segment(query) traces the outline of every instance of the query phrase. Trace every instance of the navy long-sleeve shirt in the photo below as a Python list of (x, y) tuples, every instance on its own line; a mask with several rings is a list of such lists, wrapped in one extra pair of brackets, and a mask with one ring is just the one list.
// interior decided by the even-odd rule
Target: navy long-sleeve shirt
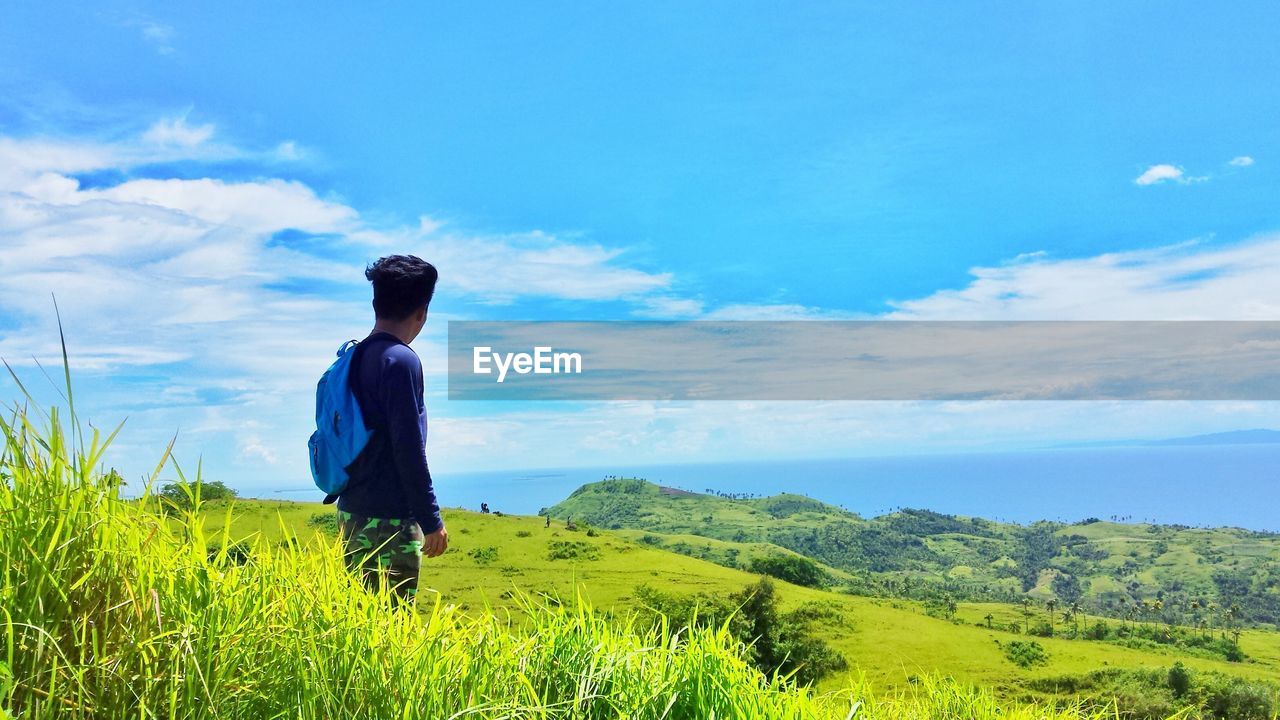
[(366, 425), (374, 430), (369, 444), (349, 469), (349, 485), (337, 500), (339, 509), (372, 518), (415, 519), (427, 535), (443, 526), (425, 454), (427, 427), (422, 366), (415, 352), (395, 336), (384, 332), (375, 332), (357, 346), (350, 381)]

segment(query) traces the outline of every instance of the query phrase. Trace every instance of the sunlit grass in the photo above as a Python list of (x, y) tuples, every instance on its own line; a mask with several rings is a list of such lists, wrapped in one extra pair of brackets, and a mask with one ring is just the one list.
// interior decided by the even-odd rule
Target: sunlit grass
[[(645, 631), (580, 603), (563, 607), (528, 601), (514, 618), (491, 613), (463, 613), (424, 596), (419, 612), (394, 609), (385, 593), (367, 593), (343, 567), (337, 546), (317, 535), (301, 543), (255, 543), (246, 554), (208, 551), (207, 547), (237, 547), (228, 533), (206, 538), (199, 501), (176, 517), (160, 514), (155, 498), (123, 499), (115, 479), (96, 470), (110, 439), (70, 418), (26, 406), (13, 408), (0, 423), (0, 710), (18, 718), (854, 718), (1077, 718), (1079, 711), (999, 703), (987, 692), (928, 678), (906, 693), (875, 698), (861, 683), (840, 692), (817, 695), (791, 687), (783, 678), (767, 678), (743, 661), (728, 634), (711, 629), (680, 633)], [(166, 450), (156, 471), (169, 463)]]

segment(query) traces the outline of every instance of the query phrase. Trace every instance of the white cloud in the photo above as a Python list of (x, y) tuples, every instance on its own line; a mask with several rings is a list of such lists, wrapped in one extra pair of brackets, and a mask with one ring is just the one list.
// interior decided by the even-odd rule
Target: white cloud
[(212, 124), (193, 126), (187, 124), (185, 118), (180, 117), (172, 119), (162, 119), (153, 124), (143, 135), (142, 139), (146, 142), (161, 145), (173, 145), (181, 147), (192, 147), (200, 145), (210, 139), (216, 130)]
[(295, 141), (285, 141), (276, 146), (275, 152), (276, 158), (285, 161), (293, 161), (301, 159), (302, 153)]
[[(409, 226), (373, 226), (355, 208), (297, 181), (273, 178), (236, 182), (215, 177), (127, 179), (107, 187), (82, 187), (74, 175), (98, 170), (128, 175), (134, 166), (235, 157), (274, 162), (281, 150), (258, 154), (215, 143), (212, 125), (191, 126), (181, 119), (160, 121), (136, 136), (115, 143), (0, 136), (0, 356), (32, 373), (35, 361), (57, 368), (61, 358), (51, 296), (56, 295), (68, 336), (74, 369), (90, 387), (80, 408), (113, 422), (128, 414), (130, 438), (119, 446), (143, 454), (126, 460), (136, 468), (150, 464), (178, 427), (191, 453), (245, 467), (275, 463), (272, 473), (296, 480), (308, 477), (303, 447), (309, 430), (314, 382), (344, 339), (363, 336), (371, 321), (363, 265), (381, 253), (406, 250), (430, 259), (442, 269), (441, 294), (454, 302), (503, 303), (528, 298), (636, 302), (669, 286), (671, 276), (627, 267), (622, 250), (538, 232), (510, 235), (469, 235), (426, 217)], [(443, 358), (443, 325), (437, 321), (414, 345), (426, 359)]]
[(1237, 156), (1228, 162), (1229, 165), (1237, 167), (1245, 167), (1252, 166), (1255, 162), (1254, 158), (1247, 156)]
[(594, 244), (570, 243), (540, 232), (517, 235), (479, 238), (457, 234), (440, 234), (437, 227), (426, 225), (427, 235), (415, 237), (415, 245), (441, 269), (441, 286), (473, 295), (490, 304), (505, 304), (523, 296), (540, 296), (591, 301), (636, 298), (667, 287), (673, 278), (668, 273), (652, 273), (620, 266), (615, 262), (624, 252)]
[(1199, 434), (1234, 427), (1280, 426), (1280, 404), (1275, 403), (1097, 402), (978, 402), (617, 402), (593, 404), (589, 412), (572, 412), (553, 406), (513, 409), (495, 417), (449, 417), (434, 421), (431, 457), (435, 466), (471, 470), (579, 466), (609, 467), (624, 470), (638, 465), (901, 454), (960, 452), (1040, 447), (1072, 441), (1123, 438), (1157, 438)]
[(1149, 167), (1138, 177), (1133, 182), (1138, 185), (1146, 186), (1168, 182), (1173, 182), (1179, 184), (1190, 184), (1209, 180), (1208, 176), (1187, 176), (1182, 168), (1169, 164), (1157, 164)]
[(124, 153), (116, 146), (77, 142), (62, 142), (39, 139), (20, 140), (0, 136), (0, 191), (17, 191), (19, 183), (29, 183), (42, 174), (61, 174), (82, 172), (99, 169), (124, 162)]
[(240, 457), (245, 460), (263, 462), (269, 465), (275, 465), (279, 462), (278, 457), (274, 449), (264, 442), (263, 438), (257, 435), (252, 435), (241, 438), (239, 448)]
[[(44, 137), (17, 138), (0, 135), (0, 193), (28, 193), (33, 189), (35, 180), (41, 176), (52, 178), (102, 170), (126, 171), (141, 165), (190, 161), (201, 162), (235, 159), (254, 159), (256, 154), (212, 141), (213, 125), (207, 125), (192, 129), (184, 125), (176, 132), (162, 121), (149, 128), (146, 132), (119, 142), (98, 142), (74, 139), (56, 139)], [(57, 181), (67, 184), (74, 182), (67, 176)], [(157, 130), (161, 125), (168, 129)]]
[(171, 41), (174, 35), (174, 30), (172, 26), (153, 21), (147, 21), (141, 24), (141, 30), (143, 37), (154, 44), (158, 52), (165, 55), (172, 54), (174, 50)]
[(173, 27), (152, 21), (149, 21), (142, 24), (141, 28), (144, 36), (152, 40), (159, 42), (168, 41), (173, 35)]
[(417, 231), (419, 235), (424, 237), (432, 235), (445, 226), (444, 223), (436, 219), (424, 215), (419, 217)]
[(131, 28), (137, 31), (143, 40), (150, 44), (160, 55), (171, 55), (176, 51), (172, 42), (177, 32), (173, 26), (142, 14), (135, 13), (118, 22), (121, 27)]
[(730, 304), (721, 306), (704, 314), (698, 319), (716, 321), (774, 321), (797, 320), (832, 320), (853, 319), (856, 314), (829, 310), (797, 304), (777, 303), (766, 303), (762, 304)]
[(1140, 175), (1134, 182), (1139, 185), (1150, 185), (1169, 180), (1177, 181), (1183, 178), (1183, 169), (1167, 164), (1152, 165)]
[(638, 299), (632, 314), (641, 318), (662, 320), (735, 321), (835, 320), (867, 318), (865, 314), (831, 310), (794, 303), (731, 303), (710, 307), (702, 300), (670, 295), (650, 295)]
[[(213, 126), (190, 127), (181, 119), (158, 122), (137, 140), (112, 144), (0, 138), (0, 235), (7, 243), (5, 258), (13, 272), (47, 264), (85, 257), (84, 262), (124, 263), (127, 270), (140, 265), (189, 278), (250, 276), (262, 284), (290, 275), (337, 280), (347, 269), (285, 242), (272, 242), (272, 234), (286, 229), (336, 237), (336, 247), (361, 260), (370, 252), (404, 247), (435, 261), (450, 292), (488, 303), (503, 303), (526, 297), (548, 297), (587, 301), (639, 298), (670, 285), (671, 275), (629, 268), (620, 263), (624, 251), (538, 232), (500, 236), (480, 236), (443, 231), (443, 224), (425, 216), (414, 226), (385, 228), (369, 226), (355, 209), (334, 198), (323, 198), (304, 183), (279, 179), (232, 182), (210, 177), (192, 179), (162, 178), (133, 179), (105, 188), (82, 188), (71, 174), (106, 169), (125, 171), (136, 165), (186, 158), (206, 159)], [(265, 254), (285, 264), (261, 263)]]
[(895, 311), (888, 316), (898, 319), (982, 320), (1280, 320), (1280, 287), (1274, 280), (1280, 272), (1280, 235), (1269, 235), (1234, 245), (1212, 245), (1194, 242), (1147, 250), (1112, 253), (1077, 259), (1056, 259), (1040, 254), (996, 267), (981, 267), (970, 270), (973, 280), (964, 288), (939, 291), (926, 297), (892, 303)]
[(703, 313), (704, 304), (701, 300), (671, 296), (653, 296), (642, 299), (637, 308), (633, 313), (640, 317), (669, 320), (674, 319), (690, 319), (699, 317)]
[(171, 179), (145, 179), (129, 181), (107, 189), (84, 191), (78, 194), (83, 203), (101, 199), (115, 202), (164, 208), (181, 213), (188, 218), (212, 225), (229, 226), (256, 233), (266, 233), (288, 228), (317, 233), (339, 233), (358, 227), (356, 210), (338, 202), (322, 200), (303, 183), (274, 179), (252, 182), (228, 182), (207, 178), (193, 180)]

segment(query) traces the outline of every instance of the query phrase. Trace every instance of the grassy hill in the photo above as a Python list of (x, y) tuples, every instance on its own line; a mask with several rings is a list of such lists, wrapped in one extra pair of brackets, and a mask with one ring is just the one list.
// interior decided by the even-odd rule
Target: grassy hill
[[(697, 720), (716, 717), (749, 720), (888, 720), (960, 716), (981, 720), (1102, 720), (1106, 711), (1006, 701), (971, 685), (928, 675), (898, 693), (873, 692), (865, 682), (844, 682), (838, 692), (818, 693), (761, 673), (734, 637), (712, 626), (668, 632), (643, 628), (612, 612), (492, 592), (515, 578), (529, 590), (570, 591), (582, 577), (608, 596), (649, 572), (714, 588), (734, 585), (744, 578), (733, 570), (643, 547), (616, 536), (541, 527), (537, 519), (448, 514), (459, 542), (447, 557), (428, 565), (426, 581), (444, 602), (422, 603), (415, 613), (392, 605), (387, 591), (369, 592), (343, 565), (330, 531), (332, 508), (252, 501), (180, 511), (163, 510), (156, 502), (123, 500), (118, 475), (98, 473), (105, 444), (98, 432), (63, 431), (54, 412), (43, 430), (19, 410), (0, 420), (0, 719), (205, 718), (218, 719), (376, 717)], [(513, 610), (510, 618), (481, 606), (489, 598)]]
[[(1027, 635), (1008, 629), (1025, 619), (1020, 605), (958, 602), (954, 618), (929, 616), (925, 602), (862, 596), (777, 582), (785, 608), (817, 603), (834, 611), (835, 619), (822, 627), (823, 637), (852, 664), (850, 674), (827, 678), (819, 687), (834, 690), (860, 675), (877, 691), (909, 689), (919, 677), (938, 673), (994, 689), (1002, 697), (1027, 699), (1047, 696), (1034, 683), (1084, 675), (1101, 668), (1166, 668), (1179, 661), (1198, 671), (1263, 681), (1280, 681), (1280, 633), (1247, 629), (1239, 640), (1250, 660), (1237, 663), (1167, 647), (1127, 647), (1113, 643), (1061, 638), (1034, 638), (1049, 656), (1046, 664), (1020, 668), (1005, 652), (1010, 643), (1030, 641)], [(422, 593), (470, 613), (520, 614), (520, 593), (548, 596), (570, 604), (580, 594), (602, 610), (621, 618), (635, 609), (637, 587), (644, 585), (687, 594), (727, 595), (756, 580), (755, 574), (647, 544), (641, 532), (604, 530), (575, 522), (577, 530), (569, 530), (562, 518), (546, 527), (544, 517), (495, 516), (447, 508), (444, 515), (451, 534), (451, 548), (443, 557), (423, 562)], [(206, 509), (206, 533), (213, 538), (230, 522), (229, 538), (257, 538), (275, 545), (294, 534), (329, 533), (334, 510), (320, 504), (257, 500), (242, 500)], [(686, 535), (690, 542), (701, 540), (719, 551), (739, 549), (738, 557), (777, 552), (772, 546), (741, 544)], [(756, 504), (734, 503), (741, 514), (757, 508)], [(1102, 619), (1082, 614), (1082, 624)], [(993, 615), (992, 629), (987, 627), (987, 615)]]
[[(1021, 542), (1053, 549), (1062, 528), (1012, 538), (1021, 528), (926, 513), (906, 513), (860, 531), (858, 548), (881, 551), (901, 542), (902, 553), (881, 552), (877, 562), (910, 564), (902, 569), (877, 571), (828, 553), (823, 587), (775, 583), (784, 609), (816, 619), (818, 636), (846, 658), (851, 669), (810, 689), (762, 672), (745, 640), (726, 624), (646, 627), (637, 613), (660, 592), (736, 603), (759, 578), (734, 565), (756, 566), (755, 560), (812, 562), (787, 548), (787, 538), (824, 537), (822, 528), (876, 523), (797, 495), (745, 500), (710, 498), (633, 481), (588, 485), (569, 499), (578, 522), (445, 511), (453, 540), (448, 554), (425, 563), (416, 613), (394, 607), (384, 591), (371, 593), (342, 565), (333, 508), (317, 504), (247, 500), (209, 503), (185, 511), (151, 498), (124, 500), (119, 475), (99, 472), (108, 437), (75, 421), (65, 430), (55, 410), (36, 418), (20, 407), (0, 419), (0, 719), (131, 717), (214, 718), (440, 717), (701, 719), (966, 717), (981, 720), (1143, 718), (1273, 718), (1280, 675), (1280, 633), (1256, 628), (1238, 632), (1245, 657), (1232, 661), (1193, 644), (1160, 644), (1132, 632), (1093, 639), (1086, 633), (1032, 637), (1032, 605), (881, 598), (845, 593), (874, 572), (930, 581), (929, 563), (974, 543)], [(1166, 540), (1135, 535), (1132, 527), (1089, 523), (1083, 542), (1145, 544)], [(1121, 624), (1076, 611), (1071, 623), (1119, 628)], [(1270, 552), (1267, 537), (1248, 537), (1255, 565)], [(1158, 618), (1122, 624), (1159, 632)], [(601, 529), (582, 522), (588, 517), (620, 529)], [(1217, 628), (1195, 636), (1226, 638)], [(1027, 555), (1002, 555), (1002, 566)]]
[(867, 593), (909, 597), (945, 592), (960, 598), (1017, 602), (1023, 597), (1071, 603), (1082, 602), (1096, 612), (1112, 616), (1180, 624), (1231, 627), (1244, 623), (1280, 624), (1280, 535), (1230, 528), (1203, 529), (1178, 526), (1118, 523), (1092, 519), (1074, 524), (1039, 522), (1027, 526), (911, 509), (869, 519), (800, 495), (745, 499), (690, 493), (632, 479), (612, 479), (586, 485), (547, 511), (556, 518), (572, 518), (598, 527), (646, 533), (654, 545), (685, 551), (723, 564), (742, 565), (742, 560), (690, 537), (747, 544), (759, 552), (770, 545), (803, 555), (854, 578), (856, 588)]
[[(673, 595), (731, 598), (759, 579), (750, 572), (658, 547), (649, 531), (600, 529), (580, 522), (446, 510), (452, 541), (449, 553), (425, 563), (419, 613), (395, 612), (384, 598), (368, 594), (340, 565), (333, 508), (317, 504), (254, 500), (208, 503), (196, 513), (158, 513), (157, 503), (120, 501), (118, 477), (94, 475), (96, 445), (77, 461), (40, 455), (67, 453), (66, 435), (37, 441), (28, 427), (7, 427), (0, 497), (0, 639), (0, 717), (223, 717), (395, 715), (411, 706), (433, 716), (702, 718), (847, 717), (852, 706), (860, 717), (1101, 717), (1122, 696), (1127, 717), (1163, 718), (1193, 706), (1191, 717), (1269, 718), (1280, 686), (1280, 634), (1255, 628), (1239, 634), (1247, 659), (1235, 662), (1190, 647), (1028, 634), (1030, 609), (1011, 604), (958, 602), (940, 617), (935, 603), (840, 593), (859, 574), (827, 569), (836, 582), (824, 588), (775, 583), (784, 609), (818, 617), (818, 635), (849, 662), (849, 670), (826, 677), (811, 693), (768, 679), (739, 652), (736, 638), (713, 626), (660, 635), (635, 620), (648, 586)], [(827, 517), (861, 520), (801, 497), (727, 503), (725, 512), (795, 524)], [(662, 543), (702, 543), (708, 553), (744, 559), (785, 555), (775, 544), (707, 538), (691, 531), (659, 537)], [(1174, 697), (1174, 672), (1192, 689)], [(1072, 620), (1084, 626), (1106, 620), (1080, 613)], [(696, 496), (653, 490), (658, 497), (700, 500)], [(1073, 703), (1096, 703), (1081, 712)]]

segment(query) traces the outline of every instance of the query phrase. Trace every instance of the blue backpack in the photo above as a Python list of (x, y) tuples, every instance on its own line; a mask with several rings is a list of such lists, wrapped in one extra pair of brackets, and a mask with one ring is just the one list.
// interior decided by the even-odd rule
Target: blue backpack
[(351, 367), (357, 341), (348, 341), (337, 351), (337, 358), (319, 380), (316, 396), (316, 430), (311, 436), (309, 442), (311, 472), (316, 486), (327, 495), (326, 502), (330, 502), (346, 489), (349, 481), (348, 469), (368, 443), (373, 431), (365, 425), (359, 403), (350, 386)]

